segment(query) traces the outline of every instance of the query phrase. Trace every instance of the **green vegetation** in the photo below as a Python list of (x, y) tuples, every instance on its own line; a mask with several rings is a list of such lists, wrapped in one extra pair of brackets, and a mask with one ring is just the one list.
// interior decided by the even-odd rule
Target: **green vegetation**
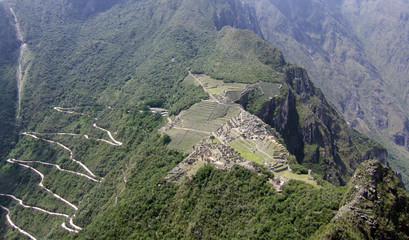
[[(388, 239), (406, 239), (409, 235), (408, 204), (409, 194), (402, 188), (399, 180), (387, 167), (376, 161), (365, 161), (357, 170), (356, 177), (352, 178), (347, 191), (341, 203), (342, 206), (333, 220), (327, 226), (323, 226), (311, 239), (319, 239), (323, 238), (330, 239), (378, 239), (383, 238)], [(376, 188), (376, 192), (370, 190)]]
[[(109, 128), (116, 129), (117, 133), (124, 139), (124, 147), (115, 147), (103, 142), (93, 140), (100, 137), (110, 140), (106, 134), (100, 134), (93, 132), (92, 124), (84, 123), (92, 128), (86, 126), (80, 127), (79, 134), (86, 134), (89, 138), (73, 136), (61, 136), (50, 133), (36, 134), (41, 138), (57, 141), (72, 149), (75, 158), (88, 166), (96, 175), (105, 178), (101, 183), (96, 183), (75, 175), (58, 171), (53, 167), (36, 164), (27, 164), (35, 168), (46, 176), (43, 185), (81, 208), (74, 221), (80, 225), (88, 225), (99, 214), (113, 206), (112, 202), (115, 195), (120, 197), (126, 186), (122, 180), (133, 172), (141, 159), (145, 160), (147, 156), (157, 157), (160, 161), (148, 162), (155, 174), (162, 177), (173, 166), (182, 159), (183, 155), (166, 148), (166, 143), (163, 138), (153, 132), (164, 122), (160, 116), (147, 113), (129, 113), (124, 109), (106, 109), (98, 114), (98, 124), (102, 125), (105, 122), (110, 122)], [(2, 179), (0, 186), (2, 193), (12, 193), (23, 199), (25, 204), (31, 205), (58, 212), (72, 214), (73, 210), (37, 186), (41, 178), (32, 171), (15, 164), (2, 163), (0, 175)], [(63, 168), (74, 171), (83, 172), (81, 168), (70, 160), (68, 152), (55, 144), (25, 136), (24, 135), (10, 155), (13, 158), (34, 161), (43, 161), (58, 164)], [(36, 225), (30, 224), (30, 232), (36, 236), (46, 236), (50, 238), (69, 238), (68, 233), (59, 228), (61, 217), (52, 217), (41, 214), (30, 215), (31, 211), (25, 209), (21, 215), (17, 209), (12, 211), (14, 221), (25, 227), (27, 223), (38, 222), (44, 222), (44, 217), (53, 224)], [(50, 117), (53, 121), (44, 121), (42, 128), (53, 129), (52, 125), (47, 127), (46, 123), (53, 123), (54, 128), (60, 126), (81, 125), (82, 119), (88, 119), (86, 110), (84, 116), (55, 112)], [(2, 197), (0, 203), (7, 206), (10, 199)], [(151, 176), (152, 172), (147, 171), (146, 177)], [(117, 122), (111, 122), (111, 118), (116, 118)], [(163, 172), (155, 172), (164, 167)], [(68, 129), (62, 129), (57, 132), (63, 132)], [(11, 236), (7, 231), (6, 237)], [(54, 115), (60, 115), (59, 119)], [(21, 182), (26, 184), (15, 184)]]
[(0, 4), (0, 84), (0, 150), (0, 158), (4, 158), (7, 154), (16, 143), (16, 120), (17, 112), (16, 114), (17, 98), (17, 69), (16, 71), (19, 48), (19, 44), (17, 40), (12, 18), (7, 8)]
[[(23, 209), (8, 197), (0, 197), (0, 205), (10, 208), (13, 221), (40, 239), (216, 239), (241, 239), (245, 238), (278, 239), (300, 239), (310, 237), (331, 221), (338, 211), (346, 189), (333, 186), (318, 178), (324, 187), (319, 188), (308, 176), (284, 171), (276, 175), (291, 180), (282, 187), (283, 192), (279, 194), (270, 182), (275, 175), (264, 167), (256, 164), (253, 171), (236, 165), (230, 170), (220, 170), (208, 165), (194, 166), (197, 172), (177, 183), (166, 181), (165, 176), (186, 157), (186, 151), (205, 134), (215, 130), (238, 113), (239, 109), (235, 104), (221, 104), (207, 95), (206, 90), (218, 97), (225, 89), (227, 98), (234, 100), (243, 97), (240, 92), (250, 84), (247, 99), (239, 99), (242, 105), (259, 114), (265, 109), (264, 121), (275, 127), (279, 122), (285, 129), (276, 128), (289, 150), (295, 150), (298, 162), (305, 167), (314, 167), (315, 174), (332, 174), (347, 179), (363, 156), (374, 158), (384, 151), (379, 145), (349, 129), (310, 82), (303, 69), (285, 63), (282, 54), (252, 33), (226, 26), (219, 31), (215, 25), (214, 13), (219, 13), (236, 1), (149, 0), (125, 1), (57, 0), (32, 1), (22, 0), (7, 0), (0, 3), (6, 12), (9, 6), (14, 8), (24, 34), (30, 56), (31, 68), (27, 71), (21, 113), (21, 131), (33, 132), (32, 136), (20, 135), (7, 157), (28, 161), (40, 161), (59, 165), (65, 172), (55, 167), (34, 162), (25, 163), (41, 173), (2, 158), (0, 162), (0, 193), (12, 194), (22, 199), (25, 204), (71, 215), (75, 214), (74, 223), (84, 228), (76, 235), (61, 228), (61, 217), (48, 215), (29, 209)], [(7, 102), (5, 127), (12, 122), (10, 116), (15, 116), (15, 94), (15, 81), (3, 81), (14, 78), (17, 47), (1, 57), (1, 83), (6, 82), (10, 94), (1, 95), (1, 101)], [(253, 144), (277, 158), (278, 146), (240, 139), (233, 143), (245, 154), (244, 145)], [(5, 223), (5, 212), (0, 210), (0, 238), (10, 239), (23, 237)], [(151, 107), (169, 109), (170, 118), (179, 129), (166, 130), (167, 119), (149, 111)], [(39, 185), (42, 173), (44, 177), (43, 186), (78, 206), (77, 211), (65, 204)], [(208, 75), (205, 90), (189, 76), (189, 71)], [(0, 29), (0, 33), (10, 40), (15, 35), (9, 21), (2, 21), (6, 26)], [(100, 181), (91, 181), (81, 175), (89, 171), (72, 159), (82, 162)], [(327, 156), (315, 161), (313, 153), (323, 147)], [(247, 156), (262, 164), (258, 151), (257, 156)], [(303, 133), (318, 133), (319, 139)], [(123, 144), (112, 144), (112, 138), (116, 139)], [(58, 111), (52, 107), (64, 107), (65, 111)], [(236, 15), (225, 21), (240, 19)], [(220, 142), (215, 136), (211, 144)], [(9, 15), (0, 11), (0, 18)], [(306, 131), (310, 125), (314, 131)], [(6, 56), (9, 61), (2, 65)], [(328, 135), (333, 130), (338, 134)], [(284, 119), (273, 119), (277, 115)]]
[(251, 113), (256, 113), (261, 112), (266, 105), (268, 101), (268, 99), (258, 88), (254, 88), (246, 94), (246, 104), (244, 104), (245, 109)]
[[(282, 194), (277, 194), (275, 189), (266, 181), (265, 176), (259, 176), (255, 173), (240, 167), (236, 167), (230, 171), (217, 170), (209, 166), (200, 169), (194, 178), (178, 188), (172, 184), (167, 184), (146, 189), (146, 194), (133, 195), (133, 200), (124, 201), (110, 212), (106, 218), (99, 219), (92, 224), (92, 230), (81, 233), (80, 238), (104, 239), (109, 238), (157, 238), (178, 239), (183, 238), (194, 239), (202, 239), (217, 238), (226, 239), (255, 238), (276, 239), (285, 238), (296, 239), (308, 237), (322, 225), (330, 220), (338, 208), (338, 203), (342, 197), (343, 191), (333, 187), (319, 190), (301, 182), (291, 181), (284, 188)], [(141, 193), (140, 187), (137, 183), (142, 177), (134, 176), (135, 185), (129, 190), (129, 194), (137, 191)], [(124, 232), (120, 229), (130, 229)]]
[[(242, 31), (228, 27), (226, 27), (220, 31), (216, 44), (216, 46), (213, 51), (208, 57), (198, 60), (192, 68), (194, 73), (203, 73), (217, 79), (227, 82), (254, 83), (261, 81), (272, 82), (282, 82), (284, 78), (280, 68), (284, 63), (284, 59), (281, 52), (269, 45), (265, 42), (258, 38), (254, 38), (254, 33), (247, 31)], [(245, 66), (242, 62), (246, 62)]]

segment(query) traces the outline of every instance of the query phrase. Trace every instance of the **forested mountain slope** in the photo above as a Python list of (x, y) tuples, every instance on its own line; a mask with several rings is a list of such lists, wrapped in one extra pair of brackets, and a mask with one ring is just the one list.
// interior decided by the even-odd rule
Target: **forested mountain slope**
[[(13, 69), (24, 69), (21, 96), (21, 108), (18, 112), (17, 84), (11, 82), (15, 109), (7, 113), (19, 117), (18, 141), (8, 147), (12, 150), (0, 161), (0, 238), (60, 239), (155, 238), (166, 239), (253, 238), (298, 239), (326, 233), (332, 229), (330, 222), (340, 210), (340, 202), (351, 190), (345, 186), (361, 163), (370, 160), (377, 162), (393, 181), (394, 195), (407, 205), (407, 195), (390, 169), (380, 163), (387, 164), (386, 151), (382, 146), (352, 129), (328, 103), (320, 90), (314, 87), (305, 69), (286, 62), (281, 52), (258, 37), (261, 32), (252, 7), (240, 1), (147, 0), (87, 1), (43, 1), (3, 1), (5, 23), (12, 48), (5, 56), (9, 61), (4, 63), (14, 77)], [(215, 155), (234, 155), (240, 164), (223, 164), (208, 154), (204, 159), (208, 162), (180, 181), (171, 181), (166, 177), (192, 154), (192, 145), (195, 149), (212, 148)], [(248, 127), (247, 132), (235, 132), (233, 143), (225, 141), (215, 132), (227, 126), (239, 128)], [(382, 217), (385, 222), (393, 221), (396, 227), (405, 225), (406, 210)], [(26, 47), (19, 62), (17, 51), (22, 42), (12, 36), (17, 32), (17, 22)], [(202, 146), (191, 144), (188, 131), (205, 135)], [(161, 131), (168, 126), (170, 135), (172, 130), (186, 132), (180, 140)], [(176, 140), (188, 142), (187, 151), (173, 148)], [(399, 227), (396, 231), (397, 236), (409, 236), (407, 229)], [(245, 122), (243, 115), (255, 120), (243, 127), (237, 121)], [(266, 158), (280, 162), (272, 167), (267, 164)], [(386, 204), (384, 210), (389, 211), (395, 207)], [(383, 179), (377, 177), (376, 182), (383, 186)], [(357, 171), (358, 177), (367, 174)], [(196, 105), (204, 107), (197, 112)]]
[(344, 116), (351, 126), (381, 142), (391, 154), (391, 165), (396, 169), (402, 172), (404, 182), (408, 184), (408, 162), (409, 156), (407, 145), (407, 122), (409, 110), (406, 103), (407, 99), (407, 66), (408, 22), (409, 6), (407, 1), (402, 0), (390, 2), (380, 1), (367, 1), (345, 0), (330, 1), (312, 0), (303, 1), (295, 0), (248, 0), (254, 9), (262, 36), (268, 41), (283, 50), (285, 56), (290, 60), (307, 68), (312, 79), (323, 91), (330, 101)]
[(0, 45), (0, 87), (1, 91), (0, 98), (0, 103), (1, 107), (0, 112), (0, 156), (4, 158), (6, 154), (15, 141), (16, 134), (15, 130), (16, 126), (16, 100), (17, 96), (16, 83), (16, 70), (18, 55), (18, 49), (20, 44), (17, 40), (14, 24), (11, 20), (9, 10), (2, 5), (0, 8), (0, 16), (1, 20), (0, 33), (1, 38)]

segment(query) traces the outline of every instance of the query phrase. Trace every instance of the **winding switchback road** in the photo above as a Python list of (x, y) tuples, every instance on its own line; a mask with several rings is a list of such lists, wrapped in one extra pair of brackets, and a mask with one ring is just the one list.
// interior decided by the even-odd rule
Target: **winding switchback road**
[(81, 166), (88, 174), (94, 178), (96, 177), (83, 163), (73, 158), (73, 153), (71, 149), (62, 144), (58, 142), (43, 138), (40, 138), (33, 134), (37, 134), (35, 133), (31, 133), (25, 132), (21, 134), (37, 139), (42, 140), (51, 143), (56, 144), (63, 148), (64, 149), (69, 152), (70, 156), (70, 159), (74, 162)]
[(67, 227), (64, 221), (61, 225), (62, 228), (69, 232), (77, 233), (80, 231), (72, 229)]
[[(107, 133), (109, 137), (112, 141), (111, 141), (104, 139), (95, 139), (95, 140), (104, 142), (114, 146), (121, 146), (123, 143), (119, 141), (118, 141), (113, 137), (111, 132), (108, 130), (98, 126), (97, 125), (95, 122), (92, 126), (98, 129)], [(76, 112), (71, 110), (70, 108), (54, 107), (53, 108), (53, 109), (59, 112), (64, 113), (81, 115), (86, 116), (82, 113)], [(62, 135), (68, 135), (77, 136), (81, 134), (65, 133), (57, 133), (55, 134)], [(88, 135), (84, 135), (85, 139), (89, 139)]]
[(112, 145), (120, 146), (124, 143), (118, 141), (114, 139), (110, 131), (100, 127), (95, 124), (97, 123), (94, 123), (93, 127), (94, 127), (100, 130), (107, 132), (108, 135), (112, 141), (112, 142), (107, 141), (107, 140), (100, 139), (98, 140), (104, 141), (111, 144)]
[(44, 179), (44, 175), (41, 172), (34, 168), (25, 164), (20, 163), (15, 161), (11, 159), (8, 159), (7, 162), (13, 164), (17, 164), (21, 166), (29, 169), (33, 171), (40, 176), (41, 180), (39, 184), (37, 185), (39, 186), (45, 190), (50, 193), (56, 198), (63, 202), (67, 205), (72, 208), (76, 211), (78, 210), (78, 207), (68, 201), (60, 196), (56, 194), (49, 189), (44, 186), (43, 183)]
[(10, 210), (7, 208), (0, 205), (0, 209), (1, 208), (8, 212), (7, 213), (6, 217), (7, 221), (13, 228), (17, 230), (22, 234), (28, 237), (33, 240), (36, 240), (36, 238), (32, 236), (32, 235), (25, 231), (20, 228), (14, 224), (10, 218)]
[(53, 109), (59, 112), (71, 114), (85, 115), (83, 113), (79, 113), (79, 112), (72, 111), (68, 108), (57, 107), (53, 107)]
[[(19, 203), (19, 205), (23, 207), (23, 208), (32, 209), (42, 212), (49, 215), (58, 216), (66, 218), (74, 229), (66, 228), (62, 227), (68, 231), (78, 233), (78, 230), (82, 230), (82, 228), (78, 226), (73, 223), (73, 217), (75, 216), (70, 217), (70, 216), (66, 214), (53, 212), (37, 207), (33, 206), (25, 205), (22, 200), (12, 195), (6, 194), (1, 194), (0, 192), (0, 196), (5, 196), (11, 198)], [(65, 221), (64, 223), (64, 227), (65, 225)]]
[(86, 178), (94, 182), (100, 182), (100, 181), (85, 174), (77, 172), (74, 171), (61, 168), (59, 165), (46, 162), (38, 161), (29, 161), (21, 160), (11, 159), (15, 162), (28, 164), (31, 163), (35, 163), (44, 165), (51, 166), (55, 167), (58, 171), (66, 172), (72, 174), (73, 174)]
[[(59, 171), (80, 176), (97, 183), (101, 182), (101, 180), (97, 180), (96, 177), (88, 167), (78, 160), (74, 159), (72, 150), (66, 146), (59, 142), (44, 138), (39, 136), (42, 133), (32, 132), (24, 132), (21, 134), (38, 140), (39, 140), (58, 145), (60, 147), (69, 152), (69, 158), (83, 169), (87, 174), (61, 168), (61, 166), (53, 163), (38, 161), (32, 161), (12, 159), (7, 160), (8, 163), (15, 164), (33, 171), (41, 178), (40, 183), (37, 185), (53, 195), (53, 197), (59, 200), (76, 211), (78, 211), (78, 207), (63, 198), (44, 186), (44, 175), (38, 170), (26, 164), (39, 164), (56, 168)], [(73, 218), (74, 220), (75, 215), (69, 216), (68, 214), (62, 213), (52, 212), (39, 207), (33, 206), (25, 205), (22, 200), (13, 195), (0, 193), (0, 196), (11, 198), (16, 201), (24, 208), (36, 210), (49, 215), (63, 217), (69, 221), (69, 228), (64, 220), (60, 225), (63, 229), (71, 233), (78, 233), (82, 228), (74, 224)], [(95, 124), (92, 126), (107, 133), (111, 141), (104, 139), (93, 139), (97, 141), (101, 141), (114, 146), (121, 146), (123, 143), (114, 139), (111, 132), (108, 130), (100, 127)], [(7, 207), (0, 206), (3, 209), (8, 212), (6, 216), (8, 223), (22, 234), (33, 240), (35, 237), (23, 230), (13, 223), (10, 218), (10, 211)], [(86, 116), (82, 113), (72, 111), (71, 109), (59, 107), (54, 107), (53, 109), (59, 112)], [(58, 132), (60, 133), (44, 133), (47, 134), (53, 134), (63, 136), (82, 136), (89, 141), (90, 136), (81, 134)], [(20, 59), (18, 72), (19, 78), (19, 85), (22, 78), (22, 73)], [(9, 8), (13, 15), (17, 24), (17, 20), (13, 10)], [(22, 39), (21, 32), (17, 31), (18, 37)], [(20, 58), (21, 58), (23, 53), (20, 51)], [(17, 25), (15, 29), (20, 28)], [(25, 44), (21, 46), (24, 48)], [(21, 90), (19, 89), (19, 95)]]

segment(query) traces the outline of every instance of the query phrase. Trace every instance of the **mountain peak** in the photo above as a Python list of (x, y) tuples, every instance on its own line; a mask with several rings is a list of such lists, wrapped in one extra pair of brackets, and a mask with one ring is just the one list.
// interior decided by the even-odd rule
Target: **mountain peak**
[(345, 193), (342, 205), (329, 225), (318, 231), (320, 233), (313, 237), (319, 239), (403, 239), (409, 238), (409, 195), (402, 186), (400, 181), (394, 174), (390, 168), (375, 160), (369, 160), (362, 163), (355, 173), (349, 184), (349, 190)]

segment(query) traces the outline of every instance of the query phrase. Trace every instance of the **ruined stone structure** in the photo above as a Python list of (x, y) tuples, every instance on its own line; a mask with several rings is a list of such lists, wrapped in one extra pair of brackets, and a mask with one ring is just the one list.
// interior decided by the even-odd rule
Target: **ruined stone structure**
[[(266, 143), (273, 144), (278, 149), (274, 152), (274, 156), (270, 156), (263, 152), (268, 161), (264, 161), (264, 165), (270, 170), (276, 172), (287, 170), (288, 168), (287, 158), (289, 154), (282, 145), (277, 142), (274, 136), (274, 130), (268, 125), (261, 121), (258, 117), (251, 114), (243, 110), (238, 114), (229, 120), (221, 126), (209, 136), (205, 138), (199, 143), (193, 146), (193, 151), (176, 167), (169, 172), (166, 178), (169, 181), (179, 180), (181, 176), (191, 177), (200, 166), (207, 164), (211, 164), (217, 168), (224, 169), (230, 169), (236, 164), (250, 169), (254, 169), (252, 159), (244, 159), (231, 145), (232, 141), (247, 139), (254, 143), (253, 149), (257, 148), (257, 151), (263, 151), (256, 145)], [(172, 122), (170, 127), (174, 126), (175, 122)]]

